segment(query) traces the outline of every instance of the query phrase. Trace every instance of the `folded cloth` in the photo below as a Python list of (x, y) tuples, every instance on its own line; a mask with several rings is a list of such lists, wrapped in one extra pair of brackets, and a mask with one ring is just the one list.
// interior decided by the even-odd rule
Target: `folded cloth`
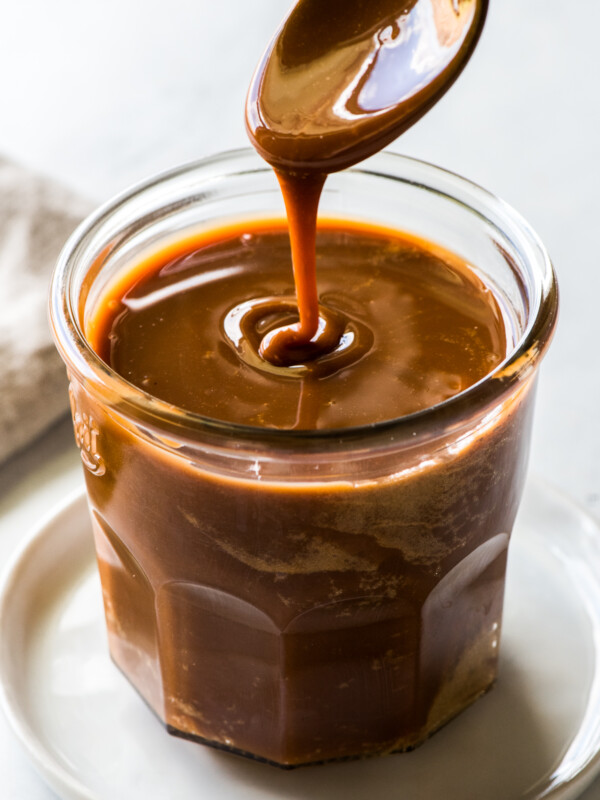
[(49, 180), (33, 174), (24, 168), (0, 159), (0, 461), (29, 443), (69, 408), (65, 368), (54, 347), (47, 319), (48, 292), (51, 273), (62, 245), (89, 208), (89, 204)]

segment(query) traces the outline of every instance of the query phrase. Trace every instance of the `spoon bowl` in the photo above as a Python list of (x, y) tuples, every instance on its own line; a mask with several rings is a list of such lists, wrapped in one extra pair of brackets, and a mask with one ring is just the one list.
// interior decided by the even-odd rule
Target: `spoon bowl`
[(349, 167), (386, 146), (430, 109), (450, 87), (468, 61), (480, 35), (487, 12), (488, 0), (313, 0), (300, 0), (275, 34), (255, 72), (247, 97), (246, 122), (251, 141), (261, 156), (278, 170), (325, 174)]

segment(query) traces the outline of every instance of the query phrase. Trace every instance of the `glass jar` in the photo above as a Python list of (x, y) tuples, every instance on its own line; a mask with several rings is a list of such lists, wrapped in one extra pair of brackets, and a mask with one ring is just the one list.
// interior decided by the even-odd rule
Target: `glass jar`
[(242, 219), (284, 217), (280, 192), (272, 171), (252, 151), (238, 151), (198, 162), (150, 180), (100, 209), (79, 227), (62, 252), (52, 284), (51, 315), (57, 346), (67, 366), (75, 434), (83, 462), (97, 551), (112, 658), (172, 733), (284, 766), (412, 749), (492, 686), (496, 677), (508, 543), (524, 483), (537, 368), (552, 335), (557, 313), (557, 286), (545, 248), (523, 219), (498, 199), (463, 179), (421, 162), (385, 153), (327, 180), (320, 215), (372, 222), (428, 239), (469, 263), (496, 295), (512, 345), (506, 360), (482, 381), (439, 405), (401, 418), (359, 428), (317, 431), (268, 430), (211, 420), (164, 403), (124, 380), (96, 356), (83, 332), (103, 288), (143, 254), (204, 229)]

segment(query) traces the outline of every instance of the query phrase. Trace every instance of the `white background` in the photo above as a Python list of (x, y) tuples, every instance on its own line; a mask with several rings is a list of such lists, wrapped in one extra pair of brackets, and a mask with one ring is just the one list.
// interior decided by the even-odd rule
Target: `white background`
[[(561, 286), (561, 316), (555, 340), (542, 368), (531, 462), (531, 469), (595, 512), (600, 511), (600, 322), (599, 306), (600, 272), (598, 251), (600, 104), (600, 4), (592, 0), (492, 0), (488, 22), (476, 54), (458, 82), (434, 110), (391, 148), (427, 160), (467, 176), (508, 201), (529, 220), (548, 246)], [(98, 203), (152, 173), (224, 149), (247, 145), (243, 124), (243, 103), (248, 80), (265, 43), (290, 4), (288, 0), (170, 0), (166, 3), (149, 0), (4, 0), (0, 12), (0, 152), (60, 180)], [(68, 421), (0, 470), (0, 567), (36, 517), (81, 479)], [(0, 718), (0, 799), (39, 800), (51, 798)], [(600, 800), (600, 782), (584, 795), (585, 800)]]

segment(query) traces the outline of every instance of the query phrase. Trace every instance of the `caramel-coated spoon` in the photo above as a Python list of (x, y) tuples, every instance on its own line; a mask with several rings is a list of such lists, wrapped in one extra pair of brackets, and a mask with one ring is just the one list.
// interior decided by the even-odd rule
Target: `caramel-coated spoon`
[(416, 121), (448, 90), (471, 56), (481, 32), (489, 0), (300, 0), (278, 30), (257, 68), (248, 93), (246, 119), (249, 135), (258, 152), (278, 170), (330, 173), (348, 167), (383, 148)]
[(327, 174), (351, 166), (383, 148), (422, 116), (447, 91), (472, 55), (486, 16), (488, 0), (299, 0), (274, 36), (253, 76), (246, 103), (246, 125), (251, 141), (260, 155), (275, 168), (282, 189), (288, 216), (299, 317), (299, 322), (273, 331), (261, 342), (260, 355), (273, 364), (298, 364), (333, 350), (340, 339), (337, 331), (319, 311), (315, 263), (316, 222), (320, 193)]

